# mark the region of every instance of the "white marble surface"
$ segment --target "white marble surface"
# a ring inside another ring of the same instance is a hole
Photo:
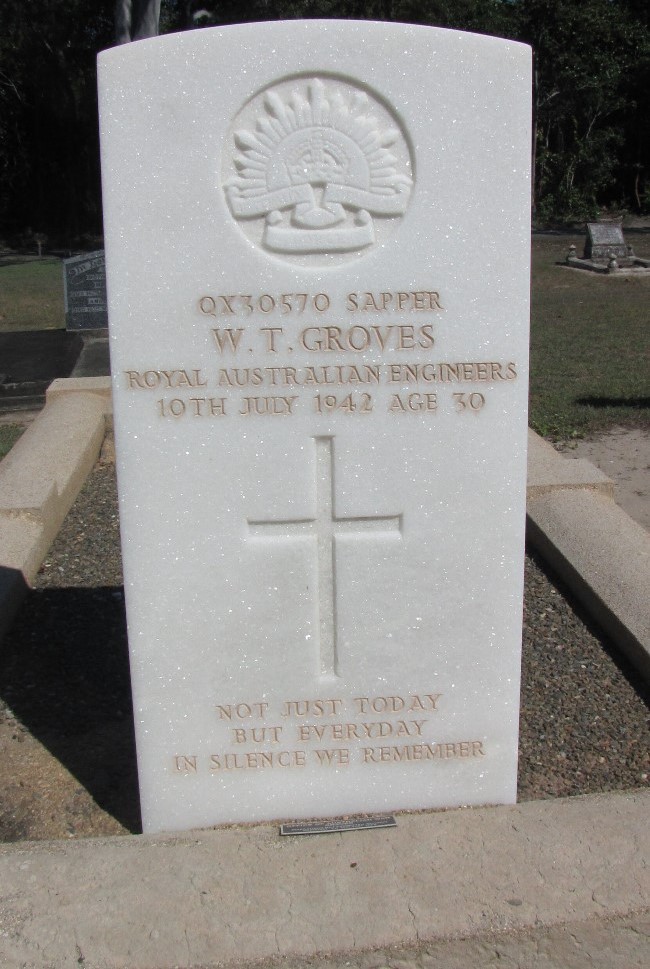
[[[496,39],[421,27],[367,23],[298,21],[195,31],[120,47],[100,55],[100,103],[110,330],[126,592],[144,829],[149,832],[228,822],[311,817],[423,807],[512,802],[515,797],[525,496],[529,226],[530,50]]]

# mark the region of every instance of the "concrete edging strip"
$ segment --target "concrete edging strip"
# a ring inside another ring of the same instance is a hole
[[[564,459],[547,443],[531,432],[529,440],[529,473],[527,503],[527,533],[530,541],[619,648],[646,679],[650,680],[650,534],[613,501],[612,482],[589,462]]]
[[[353,953],[382,947],[464,939],[487,940],[497,934],[528,933],[594,920],[629,918],[647,910],[649,888],[647,819],[650,791],[523,803],[515,806],[399,815],[397,828],[301,838],[279,838],[277,826],[230,827],[170,837],[133,837],[70,842],[28,843],[0,846],[0,963],[9,966],[37,966],[150,967],[240,965],[272,957],[310,957],[325,953]]]
[[[110,378],[88,378],[83,380],[65,379],[55,381],[47,390],[47,405],[0,464],[0,638],[9,625],[64,519],[97,459],[105,436],[107,416],[111,412]]]

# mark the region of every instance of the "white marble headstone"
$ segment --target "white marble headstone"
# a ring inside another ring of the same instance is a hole
[[[228,822],[334,816],[359,812],[511,802],[515,799],[524,540],[529,254],[530,51],[518,43],[431,28],[367,22],[297,21],[194,31],[108,50],[99,59],[106,254],[124,570],[144,829],[149,832]]]

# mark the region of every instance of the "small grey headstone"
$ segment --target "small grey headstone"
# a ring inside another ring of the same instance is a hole
[[[85,330],[106,328],[108,324],[107,313],[105,258],[103,249],[64,260],[64,291],[66,326],[67,330]]]
[[[584,258],[588,259],[608,261],[613,256],[625,258],[628,254],[628,247],[624,239],[621,223],[603,222],[596,223],[587,223],[587,235],[585,243]]]

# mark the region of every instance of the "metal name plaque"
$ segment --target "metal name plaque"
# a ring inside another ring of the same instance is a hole
[[[389,828],[398,826],[393,815],[376,815],[365,817],[346,819],[321,820],[284,824],[280,825],[280,836],[288,836],[307,835],[333,833],[370,829]]]

